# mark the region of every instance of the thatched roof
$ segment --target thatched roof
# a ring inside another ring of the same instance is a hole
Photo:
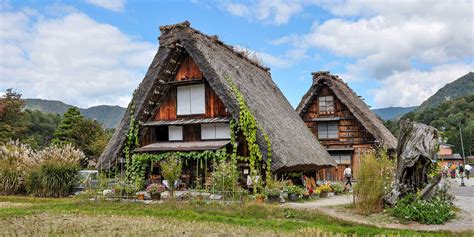
[[[296,112],[302,117],[307,111],[308,107],[319,92],[320,88],[324,85],[327,85],[334,93],[337,98],[341,100],[341,102],[345,104],[352,113],[365,128],[368,132],[372,134],[381,145],[388,149],[396,149],[397,144],[397,140],[389,130],[385,127],[380,119],[374,114],[363,100],[341,79],[337,75],[332,75],[328,72],[312,72],[313,79],[313,83],[309,90],[303,97],[296,110]]]
[[[223,43],[215,36],[208,36],[190,27],[189,21],[178,24],[161,27],[160,47],[143,81],[135,93],[127,111],[102,155],[99,161],[99,166],[106,168],[111,164],[115,164],[116,159],[123,156],[124,139],[129,128],[131,105],[135,105],[137,109],[132,115],[143,123],[148,121],[154,108],[160,105],[162,99],[168,90],[169,86],[167,82],[173,80],[174,76],[179,68],[179,62],[185,55],[189,55],[199,67],[207,81],[223,102],[234,119],[238,119],[239,108],[237,100],[225,78],[226,74],[239,89],[260,126],[265,130],[272,142],[273,155],[272,170],[275,171],[303,169],[311,169],[335,165],[334,161],[308,129],[273,81],[267,68],[249,59],[243,54],[236,51],[230,46]],[[262,134],[258,134],[257,142],[262,149],[262,153],[266,158],[267,148]]]

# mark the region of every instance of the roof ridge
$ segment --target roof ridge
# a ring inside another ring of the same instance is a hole
[[[174,29],[186,29],[207,38],[212,41],[212,42],[220,45],[228,49],[229,50],[238,57],[243,59],[263,70],[269,73],[270,73],[270,68],[262,65],[254,60],[251,59],[242,52],[237,51],[234,47],[225,43],[221,40],[219,38],[217,35],[209,35],[202,32],[192,27],[191,28],[191,24],[188,20],[180,23],[175,24],[160,26],[160,31],[162,35],[171,31]]]

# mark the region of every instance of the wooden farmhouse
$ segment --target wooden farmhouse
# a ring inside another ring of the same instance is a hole
[[[133,149],[133,153],[143,153],[158,154],[166,152],[203,152],[224,149],[228,153],[232,153],[230,122],[240,120],[241,105],[235,90],[241,95],[260,128],[256,140],[262,155],[262,163],[266,162],[268,155],[268,145],[265,136],[271,141],[271,172],[280,172],[310,170],[335,166],[335,162],[308,129],[271,78],[268,68],[263,67],[219,40],[216,36],[208,36],[190,27],[188,22],[160,27],[159,48],[144,79],[136,90],[124,116],[114,134],[100,158],[98,166],[105,169],[124,166],[127,140],[134,120],[138,123],[138,143]],[[203,164],[191,160],[184,162],[183,175],[194,181],[198,176],[212,172],[212,164]],[[239,157],[249,157],[248,139],[239,131],[237,138]],[[239,170],[243,179],[248,175],[248,162],[239,162]],[[160,175],[154,172],[159,169],[150,170],[147,175]],[[160,166],[156,163],[147,165]]]
[[[325,180],[339,180],[343,179],[343,172],[346,166],[350,165],[356,179],[361,157],[366,151],[372,150],[378,147],[383,147],[389,150],[396,149],[397,140],[383,124],[381,120],[374,114],[360,97],[355,94],[343,80],[338,77],[327,72],[312,72],[313,82],[307,93],[303,97],[296,110],[307,126],[320,142],[326,149],[337,163],[338,167],[321,170],[318,178]]]

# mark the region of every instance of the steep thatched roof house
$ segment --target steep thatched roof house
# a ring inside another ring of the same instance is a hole
[[[329,169],[321,172],[325,179],[330,179],[337,180],[341,178],[344,166],[349,165],[353,165],[353,171],[357,172],[360,154],[368,150],[378,147],[384,147],[390,150],[396,148],[397,140],[383,124],[381,120],[374,114],[360,97],[355,94],[343,80],[338,77],[327,72],[316,72],[312,73],[313,79],[312,85],[302,99],[296,110],[308,127],[318,138],[320,142],[336,160],[340,167],[336,169]]]
[[[130,119],[139,120],[139,144],[135,152],[197,151],[218,149],[228,146],[230,141],[229,120],[239,120],[239,102],[232,90],[232,84],[239,90],[258,124],[271,140],[272,156],[271,171],[303,170],[334,166],[334,162],[326,151],[318,142],[295,112],[292,107],[272,80],[268,69],[250,60],[243,54],[236,51],[230,46],[223,43],[215,36],[208,36],[190,27],[189,21],[178,24],[161,27],[160,47],[144,79],[135,92],[132,100],[125,114],[108,145],[100,158],[98,166],[102,168],[110,168],[118,163],[124,156],[124,148],[126,141],[126,133],[130,130]],[[256,142],[260,147],[264,159],[266,159],[267,144],[262,133],[259,131]],[[244,157],[248,151],[243,143],[239,151]]]

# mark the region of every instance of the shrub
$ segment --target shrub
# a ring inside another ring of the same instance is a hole
[[[33,150],[29,146],[22,144],[17,141],[10,141],[0,146],[0,194],[7,195],[17,194],[21,191],[22,187],[22,180],[29,163],[32,158]]]
[[[386,151],[379,151],[378,154],[374,153],[369,153],[360,158],[361,161],[359,171],[357,175],[357,182],[354,186],[355,206],[360,213],[367,214],[381,211],[383,208],[383,196],[390,191],[391,184],[393,180],[394,170],[394,162],[389,159]]]
[[[428,200],[424,200],[416,199],[416,196],[413,194],[408,194],[397,202],[397,204],[391,209],[390,214],[402,220],[411,221],[415,221],[427,224],[442,224],[448,220],[454,218],[454,207],[452,203],[449,199],[445,199],[442,195],[438,195]]]
[[[171,193],[170,197],[173,197],[174,191],[174,185],[175,181],[179,179],[182,171],[182,164],[180,160],[174,155],[172,155],[166,160],[162,162],[161,163],[162,172],[163,176],[167,181],[168,179],[169,186]]]
[[[340,194],[344,192],[344,188],[345,189],[343,184],[339,182],[335,182],[337,183],[331,183],[330,186],[332,190],[333,190],[335,194]]]
[[[236,171],[236,165],[231,161],[222,161],[218,163],[216,168],[212,174],[212,190],[218,192],[234,192],[238,190],[238,175]]]
[[[26,188],[29,193],[37,196],[48,197],[58,197],[67,196],[77,184],[79,177],[78,173],[79,169],[79,161],[84,158],[84,154],[70,145],[60,146],[53,145],[35,154],[32,164],[26,176]]]
[[[301,195],[306,191],[305,189],[295,185],[289,185],[287,188],[287,192],[290,196],[292,194]]]

